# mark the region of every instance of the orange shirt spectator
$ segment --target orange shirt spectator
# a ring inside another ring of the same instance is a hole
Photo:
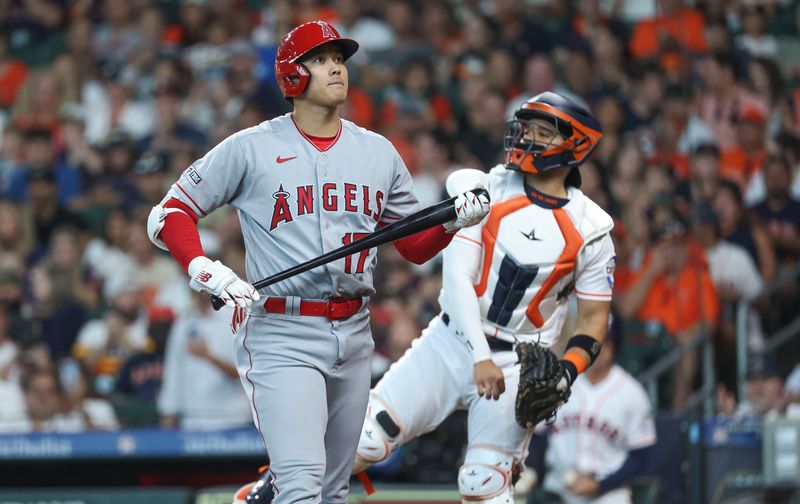
[[[715,324],[719,317],[719,298],[706,264],[703,250],[699,245],[684,238],[677,238],[681,243],[671,243],[667,247],[685,247],[685,251],[670,254],[670,260],[676,260],[680,254],[686,253],[687,257],[680,269],[662,272],[652,280],[648,294],[636,313],[636,318],[642,320],[657,320],[662,323],[668,332],[673,335],[690,329],[698,323],[703,322]],[[639,282],[647,274],[652,255],[648,254],[644,267],[637,275],[634,283]]]
[[[630,53],[637,59],[643,59],[653,57],[659,54],[669,39],[693,52],[704,52],[707,48],[704,36],[705,23],[703,15],[698,11],[688,8],[684,8],[668,14],[638,22],[635,26],[629,44]],[[680,47],[668,47],[673,50]]]

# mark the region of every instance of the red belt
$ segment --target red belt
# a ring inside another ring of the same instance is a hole
[[[339,298],[332,298],[327,301],[319,301],[299,300],[299,316],[324,316],[331,320],[346,319],[358,312],[362,305],[362,298],[351,299]],[[287,314],[287,299],[279,297],[268,297],[263,306],[266,312],[271,313]]]

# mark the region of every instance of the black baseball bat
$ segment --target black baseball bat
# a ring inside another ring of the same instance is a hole
[[[366,249],[379,246],[414,234],[421,231],[443,224],[456,218],[454,202],[457,197],[452,197],[399,220],[360,239],[310,260],[253,283],[254,288],[259,289],[271,285],[296,275],[347,256],[358,253]],[[211,302],[216,311],[226,304],[221,298],[211,295]],[[481,187],[473,191],[478,195],[482,194],[488,198],[488,192]]]

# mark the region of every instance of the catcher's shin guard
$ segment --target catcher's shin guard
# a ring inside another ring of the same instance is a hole
[[[458,478],[459,490],[462,496],[462,503],[469,503],[477,501],[487,504],[513,504],[513,497],[512,474],[514,466],[514,461],[512,457],[504,452],[487,446],[468,447],[464,463],[459,471]]]
[[[269,504],[273,502],[276,494],[274,484],[274,476],[267,465],[261,471],[262,475],[257,481],[246,484],[239,488],[234,495],[233,504]]]

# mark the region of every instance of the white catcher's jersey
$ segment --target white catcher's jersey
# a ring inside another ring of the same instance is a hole
[[[412,179],[398,153],[387,139],[343,119],[335,142],[326,151],[319,151],[296,125],[290,113],[231,135],[190,166],[168,192],[167,196],[181,200],[202,217],[228,202],[237,209],[247,252],[246,273],[251,282],[264,278],[333,250],[373,232],[379,223],[390,223],[418,211],[417,200],[412,191]],[[373,294],[372,272],[377,252],[372,249],[287,279],[266,289],[270,295],[323,299],[336,296],[357,297]]]
[[[583,374],[579,376],[572,387],[572,393],[568,402],[560,408],[555,422],[548,427],[548,447],[546,457],[549,472],[544,485],[546,489],[565,495],[571,495],[563,489],[563,473],[569,469],[594,476],[598,481],[621,468],[629,451],[653,445],[657,439],[651,405],[644,389],[639,382],[622,368],[614,364],[605,380],[593,385]],[[589,502],[582,499],[577,499],[573,502]]]
[[[532,341],[550,347],[558,340],[568,308],[568,297],[573,290],[580,299],[611,301],[613,282],[614,248],[608,232],[614,227],[611,217],[575,187],[568,188],[568,202],[560,206],[557,201],[537,201],[525,187],[523,174],[497,166],[487,174],[476,170],[461,170],[452,174],[447,183],[448,191],[453,194],[482,185],[489,191],[491,198],[491,212],[481,225],[461,229],[454,239],[462,243],[474,244],[477,255],[470,259],[468,252],[450,260],[475,261],[473,284],[478,297],[480,321],[466,322],[464,317],[454,317],[461,331],[469,331],[470,326],[482,327],[483,334],[507,341]],[[464,302],[465,293],[449,291],[446,280],[439,299],[444,311],[453,314]]]

